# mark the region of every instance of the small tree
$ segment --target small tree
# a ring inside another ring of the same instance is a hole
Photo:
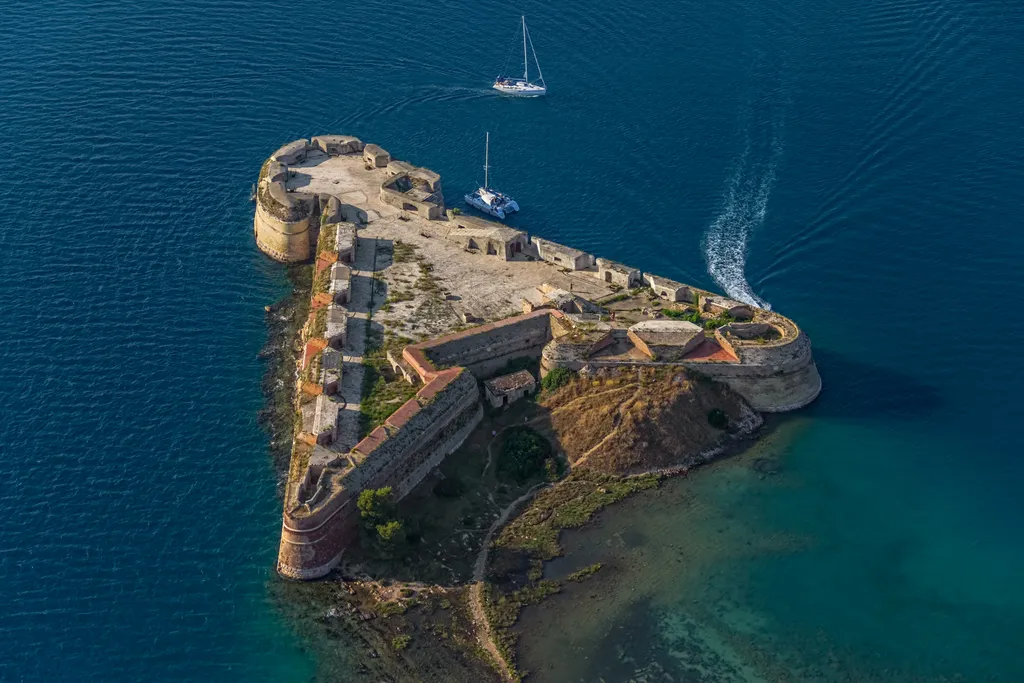
[[[527,427],[520,427],[511,431],[504,441],[501,458],[498,465],[500,471],[509,474],[521,483],[544,471],[544,463],[551,455],[551,446],[547,439],[537,432]]]
[[[360,493],[357,503],[361,518],[364,536],[367,542],[377,549],[382,555],[393,556],[405,541],[404,526],[400,520],[396,519],[396,515],[391,486],[378,489],[366,489]]]
[[[364,526],[375,530],[378,524],[384,524],[395,518],[395,511],[391,487],[385,487],[378,489],[368,489],[361,491],[357,503]]]

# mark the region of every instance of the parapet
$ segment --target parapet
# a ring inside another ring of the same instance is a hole
[[[364,143],[358,138],[350,136],[336,135],[322,135],[311,138],[311,146],[331,156],[339,156],[349,154],[356,154],[362,152],[364,148]]]
[[[309,141],[305,139],[300,139],[285,145],[280,148],[271,155],[271,160],[286,165],[291,165],[304,161],[309,147]]]

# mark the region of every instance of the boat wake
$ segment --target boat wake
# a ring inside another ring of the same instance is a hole
[[[775,160],[779,152],[777,144],[773,141],[767,161],[758,161],[753,153],[749,142],[726,186],[722,209],[709,227],[704,239],[704,248],[708,271],[717,284],[731,297],[742,302],[768,310],[772,309],[770,303],[756,295],[745,277],[748,237],[764,223],[768,201],[775,178]]]

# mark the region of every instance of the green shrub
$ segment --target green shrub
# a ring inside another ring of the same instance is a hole
[[[518,427],[507,434],[503,446],[501,458],[499,462],[499,471],[511,476],[521,483],[541,473],[544,469],[545,462],[551,455],[552,451],[550,443],[539,433],[527,427]]]
[[[724,411],[718,408],[715,408],[708,412],[708,421],[711,426],[720,429],[727,429],[729,422],[728,417]]]
[[[703,326],[704,322],[697,310],[682,310],[666,308],[661,311],[665,316],[675,320],[690,322],[697,325]]]
[[[403,650],[407,648],[411,640],[411,637],[407,635],[398,635],[393,637],[391,641],[392,648],[397,651]]]
[[[574,378],[575,374],[573,371],[567,368],[555,368],[542,378],[541,384],[544,391],[552,392],[569,383]]]

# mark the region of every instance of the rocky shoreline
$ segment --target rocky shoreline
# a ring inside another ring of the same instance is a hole
[[[297,372],[297,362],[300,351],[299,332],[309,313],[312,272],[308,265],[298,264],[286,267],[291,288],[287,296],[265,308],[265,321],[267,328],[267,340],[258,356],[267,362],[261,385],[265,405],[258,415],[258,422],[270,437],[269,451],[278,480],[278,495],[282,497],[290,461],[294,431],[294,415],[293,402]]]

